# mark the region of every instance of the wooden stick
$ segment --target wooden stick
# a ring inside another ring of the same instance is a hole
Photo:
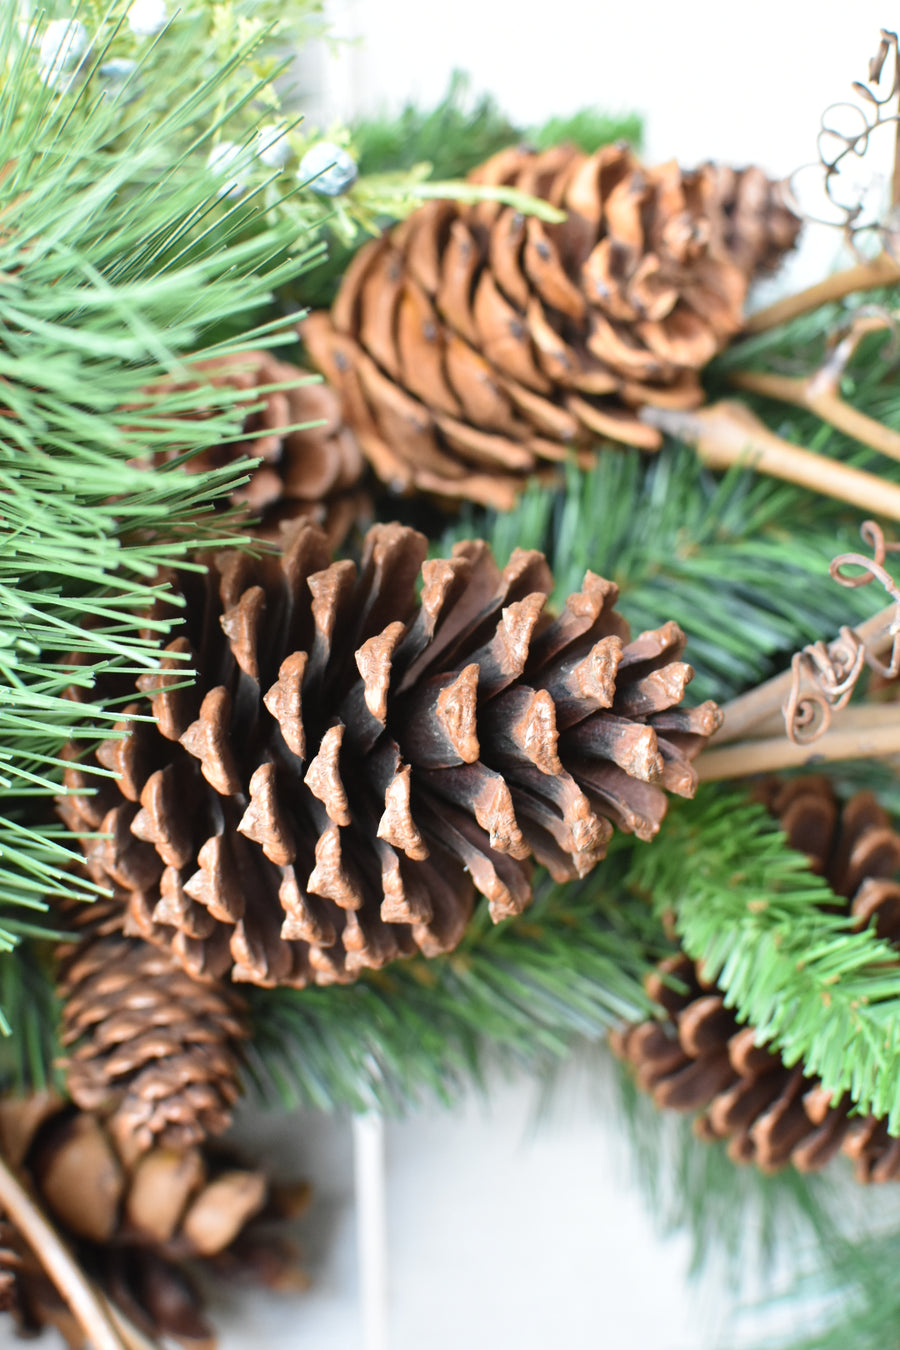
[[[830,382],[820,381],[815,375],[810,378],[789,377],[760,371],[740,370],[729,374],[729,382],[743,390],[757,393],[810,410],[819,417],[850,437],[895,460],[900,460],[900,434],[854,408],[841,398]]]
[[[790,693],[794,675],[790,668],[763,684],[734,699],[723,707],[724,722],[721,728],[710,740],[709,746],[725,744],[739,739],[782,710]],[[897,615],[897,607],[892,603],[854,629],[870,654],[881,657],[891,650],[894,639],[892,627]]]
[[[880,726],[891,712],[891,702],[866,701],[853,706],[855,717],[854,725],[860,728]],[[772,739],[786,733],[783,712],[778,713],[764,719],[753,726],[753,740]],[[833,713],[832,727],[840,727],[846,709]]]
[[[641,419],[661,430],[694,444],[702,461],[714,469],[726,469],[739,464],[852,505],[867,513],[900,521],[900,487],[879,477],[809,451],[775,435],[743,403],[723,401],[694,411],[682,411],[645,406],[640,413]]]
[[[129,1350],[117,1331],[101,1299],[87,1280],[57,1232],[44,1216],[4,1160],[0,1157],[0,1206],[35,1253],[84,1333],[93,1350]]]
[[[774,303],[750,316],[744,330],[747,335],[762,333],[829,302],[837,301],[859,291],[895,284],[900,280],[900,265],[884,251],[874,259],[834,274],[808,288]]]
[[[749,740],[702,752],[694,763],[700,781],[714,781],[845,759],[884,757],[900,753],[900,705],[882,707],[882,717],[873,724],[867,709],[848,708],[835,717],[833,727],[809,744],[795,744],[783,735],[769,739]],[[856,717],[858,710],[866,714],[862,717]]]

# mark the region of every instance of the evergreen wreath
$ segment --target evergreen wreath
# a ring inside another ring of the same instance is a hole
[[[799,1114],[854,1144],[865,1180],[891,1177],[900,1123],[900,975],[890,925],[897,867],[898,593],[883,530],[869,522],[858,552],[861,511],[900,520],[895,262],[890,221],[844,212],[846,236],[874,235],[878,254],[743,323],[747,280],[790,245],[799,222],[758,169],[640,167],[638,119],[587,114],[542,128],[518,128],[456,81],[440,107],[319,135],[280,92],[284,49],[320,31],[313,0],[191,0],[173,12],[160,0],[6,5],[0,17],[0,1132],[0,1304],[25,1332],[50,1324],[103,1350],[210,1334],[185,1262],[255,1270],[277,1287],[297,1275],[278,1229],[305,1200],[215,1143],[242,1091],[280,1107],[399,1111],[429,1097],[449,1101],[497,1059],[539,1072],[608,1035],[656,1094],[704,1105],[707,1136],[776,1062],[790,1088],[765,1132],[767,1165],[822,1155],[792,1136]],[[680,1136],[683,1160],[661,1201],[659,1121],[623,1073],[622,1096],[658,1207],[704,1242],[758,1204],[770,1236],[799,1222],[818,1235],[820,1264],[807,1281],[839,1282],[842,1301],[815,1346],[892,1344],[896,1234],[846,1237],[820,1178],[738,1176],[718,1145]],[[782,800],[812,759],[824,775],[794,836],[755,800],[752,776],[776,770]],[[885,31],[865,87],[873,127],[896,118],[897,38]],[[826,187],[863,134],[822,167]]]

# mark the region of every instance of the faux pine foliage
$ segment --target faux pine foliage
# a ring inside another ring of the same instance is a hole
[[[522,919],[492,925],[484,907],[476,914],[460,947],[450,956],[401,962],[382,972],[366,974],[351,987],[303,990],[250,991],[255,1029],[247,1050],[249,1076],[266,1098],[286,1105],[301,1103],[323,1109],[399,1111],[432,1097],[448,1103],[491,1062],[538,1071],[568,1056],[575,1041],[604,1039],[609,1026],[651,1007],[641,981],[667,940],[644,906],[624,910],[619,903],[615,884],[621,879],[624,856],[612,862],[606,886],[596,877],[561,887],[545,876],[536,886],[536,898]]]
[[[203,475],[188,474],[178,461],[147,474],[147,459],[161,450],[190,452],[235,434],[240,421],[222,394],[204,387],[148,397],[146,389],[158,376],[183,374],[192,352],[209,356],[232,349],[228,332],[246,330],[267,308],[273,288],[293,276],[309,258],[290,254],[291,226],[259,217],[255,230],[245,228],[254,208],[223,202],[200,157],[171,155],[172,138],[199,118],[211,124],[232,97],[234,73],[252,47],[239,48],[234,64],[205,77],[195,66],[155,120],[124,120],[117,102],[99,96],[89,79],[61,91],[43,82],[31,49],[22,43],[13,6],[5,7],[0,26],[0,330],[0,485],[3,507],[0,525],[0,867],[2,943],[7,950],[48,898],[80,889],[68,873],[64,834],[50,825],[63,742],[115,717],[115,710],[90,706],[90,690],[99,669],[154,669],[165,622],[141,637],[134,620],[157,596],[156,566],[183,558],[197,544],[230,537],[229,518],[211,516],[213,506],[242,475],[241,467]],[[240,344],[272,342],[274,329],[241,334]],[[62,696],[72,683],[82,687],[87,705]],[[190,415],[201,408],[211,414],[200,421]]]

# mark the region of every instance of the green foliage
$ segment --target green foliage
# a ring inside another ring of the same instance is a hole
[[[592,153],[601,146],[621,140],[628,141],[636,150],[641,148],[643,132],[642,120],[636,113],[629,113],[614,117],[595,108],[585,108],[567,117],[554,117],[540,127],[532,129],[526,133],[527,139],[535,144],[538,149],[546,149],[562,141],[573,141],[583,152]]]
[[[722,701],[773,674],[804,643],[836,635],[842,624],[859,622],[879,607],[866,590],[843,590],[830,579],[827,565],[840,549],[858,547],[850,526],[815,526],[797,532],[792,526],[798,491],[739,470],[718,479],[701,467],[692,449],[674,446],[651,460],[635,451],[603,451],[591,472],[569,469],[564,490],[552,493],[539,486],[530,487],[514,510],[505,514],[469,510],[447,531],[437,551],[444,553],[460,538],[483,534],[503,564],[515,546],[545,551],[556,579],[555,605],[580,588],[586,569],[615,580],[621,591],[620,609],[638,632],[674,618],[690,636],[687,655],[696,671],[691,693],[695,700],[712,697]]]
[[[272,289],[289,280],[313,255],[291,256],[292,224],[254,220],[252,203],[235,207],[219,197],[200,157],[172,149],[189,141],[197,121],[209,127],[260,84],[245,81],[256,39],[234,43],[229,59],[206,78],[202,57],[185,50],[171,81],[137,110],[96,95],[90,78],[60,88],[45,83],[8,6],[0,22],[0,204],[0,616],[0,945],[5,951],[37,925],[47,899],[93,889],[66,873],[70,857],[64,832],[53,821],[51,797],[60,784],[60,751],[70,736],[91,737],[117,717],[116,707],[93,706],[90,694],[100,673],[153,671],[174,615],[157,607],[166,589],[157,572],[200,546],[231,539],[232,521],[211,511],[246,473],[243,465],[200,475],[186,472],[186,457],[236,435],[247,412],[234,410],[235,397],[191,376],[191,353],[210,357],[277,339],[275,328],[246,331],[270,303]],[[156,604],[157,617],[137,623]],[[81,701],[63,695],[74,684]],[[168,461],[146,472],[156,456]]]
[[[430,1097],[449,1102],[472,1080],[480,1080],[487,1061],[538,1069],[566,1057],[577,1039],[602,1037],[612,1022],[644,1015],[650,1005],[640,983],[665,941],[643,906],[622,909],[614,897],[622,860],[612,857],[589,881],[557,887],[544,877],[532,906],[523,918],[493,927],[481,905],[460,947],[448,957],[402,961],[379,973],[366,973],[352,986],[250,992],[254,1034],[247,1050],[249,1077],[265,1096],[289,1106],[299,1102],[323,1109],[396,1110]]]
[[[653,848],[636,854],[629,886],[651,899],[658,913],[672,913],[682,946],[720,988],[739,1020],[756,1027],[760,1042],[773,1044],[788,1065],[799,1063],[837,1097],[847,1091],[861,1111],[888,1117],[890,1130],[900,1131],[900,973],[893,944],[878,938],[872,928],[856,930],[847,907],[810,868],[804,856],[788,848],[775,820],[760,805],[712,786],[702,790],[690,809],[672,809]]]
[[[396,117],[382,115],[363,120],[353,128],[353,140],[358,152],[361,174],[380,173],[410,169],[423,162],[429,163],[435,178],[455,179],[463,177],[474,167],[521,138],[523,132],[503,114],[492,97],[487,94],[471,101],[467,76],[457,70],[453,75],[447,92],[435,107],[425,110],[414,104],[407,104]]]
[[[553,119],[542,127],[528,128],[511,123],[488,94],[472,98],[465,74],[456,71],[446,93],[434,108],[424,109],[408,103],[395,118],[385,114],[361,120],[346,133],[345,142],[358,157],[361,185],[351,196],[351,203],[366,195],[371,207],[368,228],[379,229],[413,208],[438,183],[445,184],[441,195],[459,195],[463,177],[491,156],[512,144],[528,141],[542,148],[566,137],[588,151],[621,138],[640,144],[641,122],[634,114],[615,119],[590,108],[565,119]],[[293,298],[311,307],[324,307],[332,301],[339,280],[360,243],[360,236],[346,220],[343,236],[330,238],[328,263],[292,289]],[[390,201],[383,194],[387,191],[396,194]]]
[[[47,944],[25,943],[14,953],[0,952],[0,1006],[3,1010],[3,1036],[0,1040],[0,1089],[13,1092],[40,1091],[52,1086],[61,1087],[61,1076],[58,1066],[61,1050],[56,1035],[59,1013],[48,962]]]

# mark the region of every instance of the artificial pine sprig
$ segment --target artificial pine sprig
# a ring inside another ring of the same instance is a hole
[[[235,41],[229,59],[207,74],[204,52],[182,51],[176,90],[158,88],[139,116],[122,115],[126,105],[98,96],[89,79],[45,80],[10,5],[0,22],[0,261],[0,708],[0,939],[6,964],[17,938],[34,930],[47,899],[96,889],[70,876],[66,834],[53,823],[51,796],[60,788],[62,746],[73,736],[92,736],[118,714],[115,706],[93,706],[90,695],[99,672],[155,671],[171,618],[138,622],[167,592],[157,572],[207,544],[239,542],[229,517],[213,511],[246,473],[242,464],[200,475],[186,472],[183,458],[239,434],[247,407],[236,408],[235,394],[190,377],[192,360],[279,340],[273,325],[246,332],[270,305],[272,292],[311,260],[313,250],[292,255],[293,227],[244,202],[237,214],[197,156],[172,152],[172,141],[199,122],[212,129],[232,100],[250,97],[260,81],[245,76],[256,38]],[[147,472],[150,463],[180,451],[181,456]],[[122,21],[125,0],[106,12]]]
[[[754,1025],[760,1044],[771,1044],[788,1066],[801,1062],[807,1075],[817,1076],[836,1100],[846,1091],[861,1112],[887,1117],[890,1131],[900,1130],[900,975],[895,948],[869,928],[859,929],[825,881],[812,872],[805,857],[786,847],[784,835],[762,806],[712,786],[700,791],[691,811],[672,811],[654,848],[636,853],[627,883],[652,901],[657,913],[671,915],[685,952],[703,969],[704,977],[717,984],[739,1021]]]
[[[641,984],[657,953],[668,948],[665,935],[642,905],[621,909],[612,877],[622,871],[608,860],[602,884],[596,876],[562,887],[545,878],[536,884],[536,899],[522,919],[491,925],[484,905],[476,913],[459,948],[450,956],[401,962],[382,972],[365,972],[353,986],[269,991],[249,990],[254,1031],[245,1051],[250,1079],[265,1098],[289,1107],[300,1103],[322,1109],[398,1111],[429,1098],[451,1102],[471,1080],[480,1081],[488,1062],[537,1070],[564,1059],[579,1040],[604,1038],[611,1024],[651,1006]]]

